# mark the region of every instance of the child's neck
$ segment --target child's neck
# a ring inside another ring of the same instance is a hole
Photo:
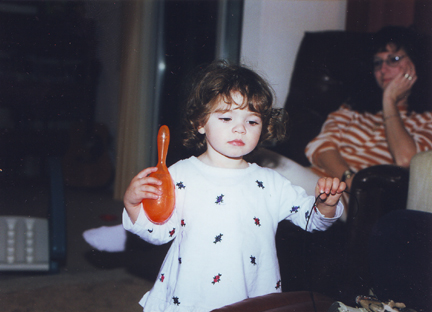
[[[232,158],[222,155],[213,155],[207,151],[197,157],[198,159],[207,165],[214,167],[224,168],[229,169],[243,169],[248,167],[249,165],[243,158],[243,157],[236,158]]]

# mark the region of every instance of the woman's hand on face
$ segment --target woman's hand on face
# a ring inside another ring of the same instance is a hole
[[[415,67],[413,63],[409,61],[406,66],[400,68],[400,71],[395,77],[387,86],[384,90],[383,97],[391,100],[395,104],[409,95],[412,87],[416,81],[417,77]]]

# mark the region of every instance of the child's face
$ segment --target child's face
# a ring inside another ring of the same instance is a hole
[[[261,136],[262,122],[260,115],[256,113],[252,112],[247,109],[239,109],[244,99],[242,95],[238,92],[233,92],[231,95],[234,102],[230,105],[226,104],[222,99],[218,100],[212,113],[211,113],[207,122],[203,127],[198,128],[199,133],[206,135],[207,148],[207,152],[218,156],[222,156],[227,158],[238,159],[251,152],[257,145]]]

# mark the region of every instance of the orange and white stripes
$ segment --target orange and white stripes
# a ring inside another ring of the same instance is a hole
[[[337,149],[353,171],[357,171],[373,165],[386,164],[394,164],[394,160],[388,148],[386,137],[382,111],[376,114],[366,113],[361,113],[350,110],[347,106],[343,105],[337,110],[329,115],[322,128],[321,133],[306,146],[306,155],[314,167],[316,165],[315,158],[318,154],[331,149]],[[432,149],[432,112],[426,112],[421,114],[409,113],[405,109],[401,109],[400,113],[406,129],[413,138],[417,147],[417,152],[420,152]]]

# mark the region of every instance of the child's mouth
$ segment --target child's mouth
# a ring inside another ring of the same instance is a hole
[[[241,140],[231,140],[233,141],[229,141],[228,143],[235,146],[243,146],[246,144]]]

